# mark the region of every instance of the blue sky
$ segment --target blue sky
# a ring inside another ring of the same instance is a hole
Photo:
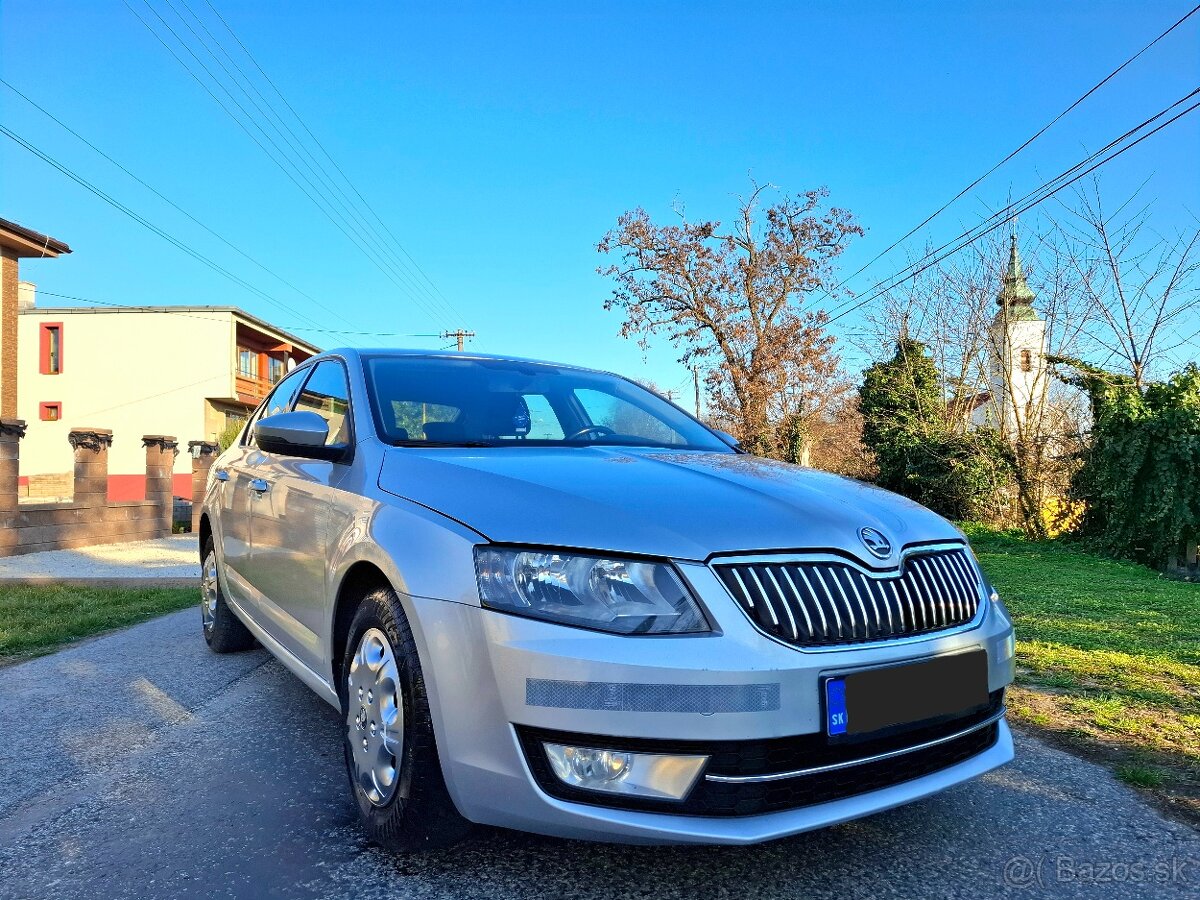
[[[793,192],[827,184],[835,203],[852,209],[869,232],[843,258],[847,275],[980,175],[1191,6],[1183,2],[484,4],[212,0],[296,109],[457,312],[454,323],[431,317],[380,273],[255,146],[118,0],[51,4],[0,0],[0,74],[219,233],[337,313],[326,312],[241,259],[1,87],[1,122],[171,233],[279,299],[283,312],[201,266],[0,136],[0,215],[68,241],[75,254],[22,268],[39,289],[124,304],[235,304],[288,327],[315,317],[325,328],[414,333],[439,331],[460,321],[479,335],[472,348],[595,365],[654,380],[665,389],[691,386],[662,342],[647,355],[617,336],[619,317],[602,309],[608,286],[597,274],[596,242],[623,210],[640,205],[664,219],[678,197],[694,216],[727,217],[749,174]],[[1069,165],[1200,84],[1200,19],[1197,15],[913,240],[943,239]],[[1170,232],[1200,215],[1200,118],[1197,112],[1106,167],[1106,190],[1120,196],[1148,179],[1157,227]],[[301,331],[321,344],[442,346],[438,339],[350,339]],[[850,284],[860,291],[904,264],[902,248]],[[227,42],[205,0],[185,0]],[[149,2],[176,25],[166,0]],[[155,24],[144,0],[128,3]]]

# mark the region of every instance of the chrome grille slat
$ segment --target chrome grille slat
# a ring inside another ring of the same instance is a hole
[[[788,618],[792,634],[795,640],[799,640],[799,634],[794,616],[791,607],[783,593],[776,578],[771,569],[768,566],[764,571],[770,580]]]
[[[787,643],[804,647],[822,647],[864,643],[935,632],[965,625],[974,619],[982,603],[981,581],[964,548],[942,547],[911,551],[896,571],[876,572],[834,558],[715,562],[711,566],[737,603],[760,630]]]
[[[942,570],[949,584],[953,586],[959,610],[959,617],[969,616],[969,609],[971,605],[969,601],[969,593],[964,591],[960,576],[956,576],[948,560],[938,558],[934,561]]]
[[[926,620],[923,606],[913,600],[912,595],[903,579],[898,578],[892,582],[894,587],[898,584],[900,589],[903,593],[908,604],[912,618],[913,626],[914,631],[924,630]],[[920,621],[918,624],[918,611]]]
[[[838,612],[838,607],[837,602],[834,597],[822,575],[820,567],[813,567],[812,571],[814,579],[820,584],[830,608],[834,611],[836,619],[838,623],[838,637],[841,638],[843,631],[843,624],[841,615]],[[853,639],[854,630],[853,625],[853,621],[851,618],[850,631],[850,635]],[[847,608],[847,616],[852,615]]]
[[[936,559],[930,559],[925,561],[938,589],[942,591],[947,603],[948,613],[953,619],[958,619],[960,615],[959,605],[956,591],[945,579],[941,569]]]
[[[916,576],[924,589],[924,595],[929,605],[933,620],[938,626],[944,626],[948,620],[947,612],[944,597],[939,596],[932,583],[926,576],[923,561],[918,557],[914,557],[911,561],[911,565]]]
[[[766,609],[771,618],[773,625],[778,626],[779,620],[772,603],[763,586],[755,569],[751,568],[749,571],[750,576],[753,580]]]
[[[796,567],[795,571],[804,581],[809,594],[813,599],[816,606],[821,612],[821,617],[824,624],[825,621],[824,608],[812,587],[805,572],[804,567]],[[835,610],[831,608],[839,637],[840,636],[842,627],[840,617]],[[826,634],[828,634],[828,628],[826,628]]]
[[[796,606],[800,610],[804,617],[809,638],[814,638],[818,633],[815,628],[806,604],[786,568],[781,566],[780,573],[788,584]],[[827,624],[818,604],[815,608],[820,615],[822,626],[822,632],[827,631]]]

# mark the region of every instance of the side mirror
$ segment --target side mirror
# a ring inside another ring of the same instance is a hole
[[[728,444],[736,451],[741,452],[745,452],[739,441],[732,435],[726,432],[720,430],[714,429],[714,433],[720,438]]]
[[[327,446],[328,424],[324,418],[312,411],[292,411],[261,418],[254,426],[254,440],[259,449],[265,452],[297,457],[336,461],[344,456],[348,448],[346,444]]]

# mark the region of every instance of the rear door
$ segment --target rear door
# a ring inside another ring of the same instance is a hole
[[[288,410],[310,369],[298,369],[280,381],[257,412],[244,432],[234,453],[216,472],[216,478],[222,482],[219,526],[226,585],[234,600],[253,617],[256,607],[254,591],[249,580],[252,541],[251,524],[258,470],[264,456],[255,445],[253,438],[254,425],[260,417]]]
[[[326,627],[326,561],[332,506],[337,495],[337,486],[348,470],[350,454],[340,463],[263,453],[256,469],[259,491],[255,492],[251,507],[252,546],[248,577],[258,593],[258,601],[268,629],[311,670],[322,671],[322,653],[320,637]],[[330,426],[326,445],[352,445],[348,376],[343,362],[330,358],[316,364],[292,406],[295,411],[312,411],[322,416]]]

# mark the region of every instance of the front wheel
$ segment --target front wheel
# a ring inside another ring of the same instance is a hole
[[[364,597],[351,623],[339,685],[345,724],[344,755],[350,784],[364,827],[371,839],[393,852],[441,848],[454,843],[466,835],[471,825],[457,813],[442,776],[424,680],[411,629],[394,592],[382,587]]]

